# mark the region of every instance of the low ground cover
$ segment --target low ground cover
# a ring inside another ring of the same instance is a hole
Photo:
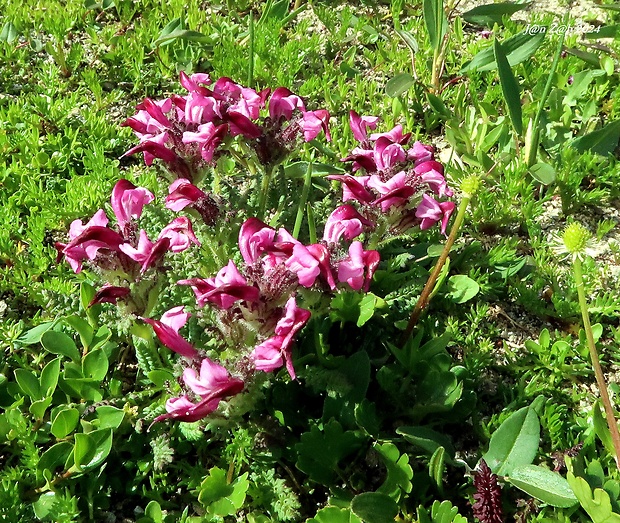
[[[580,7],[578,19],[568,3],[549,13],[537,5],[504,3],[456,8],[439,0],[375,2],[175,2],[5,2],[0,14],[0,342],[3,349],[0,372],[0,515],[5,521],[286,521],[379,523],[393,521],[614,521],[620,518],[620,484],[614,435],[619,333],[618,146],[619,141],[618,4]]]

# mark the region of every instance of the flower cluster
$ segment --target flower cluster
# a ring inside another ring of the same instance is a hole
[[[354,290],[367,289],[380,260],[378,251],[364,250],[361,242],[353,241],[347,249],[340,244],[341,237],[350,240],[361,233],[367,221],[349,206],[343,206],[332,214],[326,226],[323,241],[308,246],[295,239],[284,227],[277,230],[254,218],[250,218],[242,225],[239,235],[239,247],[244,263],[241,271],[231,259],[214,277],[180,280],[178,284],[190,286],[195,294],[198,308],[210,304],[218,309],[222,328],[228,330],[227,337],[242,347],[236,367],[244,379],[256,371],[270,372],[285,367],[292,379],[296,378],[292,360],[292,348],[297,334],[308,321],[312,313],[297,306],[296,293],[299,287],[333,291],[341,284]],[[175,307],[164,314],[160,320],[143,319],[151,325],[162,344],[184,357],[189,363],[182,377],[182,385],[186,393],[182,396],[168,401],[166,405],[167,413],[157,419],[195,420],[205,416],[215,409],[223,397],[238,393],[244,388],[243,379],[224,374],[223,368],[206,359],[202,359],[200,374],[202,381],[218,381],[217,393],[199,393],[195,385],[196,368],[201,358],[198,351],[178,333],[189,317],[182,307]],[[238,332],[240,325],[251,325],[251,328]],[[189,397],[192,393],[199,396],[194,403]]]
[[[349,122],[354,136],[360,143],[343,161],[352,163],[352,170],[356,175],[332,175],[327,178],[341,182],[343,187],[343,201],[354,201],[361,209],[361,213],[370,221],[376,220],[380,214],[394,232],[399,233],[417,225],[423,230],[431,227],[436,223],[441,222],[441,231],[445,234],[448,221],[455,207],[452,201],[439,201],[435,198],[452,197],[452,190],[448,187],[443,174],[443,166],[434,159],[433,148],[417,141],[409,148],[410,133],[403,134],[402,126],[398,125],[388,132],[368,134],[368,130],[375,130],[379,117],[361,116],[351,110]]]
[[[92,218],[84,225],[81,219],[73,221],[70,226],[68,243],[57,242],[55,246],[58,252],[58,262],[64,256],[76,274],[82,271],[84,261],[89,261],[92,266],[104,274],[108,280],[114,280],[116,284],[107,283],[98,291],[91,304],[106,302],[116,303],[118,299],[125,298],[132,292],[128,285],[139,280],[147,270],[160,268],[163,258],[167,252],[179,253],[189,248],[191,244],[200,245],[193,231],[191,223],[186,217],[177,217],[162,229],[155,241],[151,241],[144,229],[138,230],[138,221],[145,206],[154,200],[153,194],[145,188],[135,186],[129,181],[122,179],[114,186],[110,203],[116,219],[116,227],[110,227],[108,217],[103,209],[98,210]]]
[[[137,114],[125,121],[123,125],[131,127],[141,142],[124,154],[129,155],[142,152],[147,165],[151,165],[155,158],[159,158],[175,176],[196,182],[204,166],[213,162],[219,147],[229,138],[242,136],[254,150],[259,161],[266,167],[277,165],[296,147],[301,140],[311,141],[323,130],[329,139],[328,121],[329,113],[325,110],[307,111],[301,98],[282,86],[271,92],[269,88],[259,92],[242,86],[225,77],[218,79],[213,85],[208,74],[199,73],[188,76],[181,71],[180,82],[188,92],[187,96],[174,95],[167,99],[155,101],[147,98],[139,105]],[[268,115],[261,118],[262,109],[267,109]]]

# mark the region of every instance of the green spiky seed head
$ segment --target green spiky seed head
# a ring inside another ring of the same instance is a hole
[[[568,252],[573,255],[578,255],[584,253],[588,242],[591,237],[590,233],[584,226],[577,222],[573,222],[567,226],[563,234],[562,239],[565,247]]]
[[[479,189],[481,184],[481,180],[480,176],[476,175],[470,175],[462,180],[460,186],[461,191],[465,197],[472,197]]]

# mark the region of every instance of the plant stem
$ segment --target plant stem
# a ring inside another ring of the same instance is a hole
[[[583,325],[586,335],[589,350],[592,363],[605,412],[615,451],[615,458],[617,466],[620,470],[620,435],[608,392],[603,372],[600,363],[598,353],[596,348],[591,326],[588,311],[583,282],[583,273],[581,260],[576,256],[573,262],[573,269],[583,321]]]
[[[430,296],[435,286],[437,280],[446,261],[457,236],[465,216],[468,205],[471,199],[471,195],[465,195],[460,203],[458,212],[443,250],[412,312],[407,326],[400,340],[400,346],[403,347],[407,342],[424,309],[430,300]]]
[[[311,186],[312,180],[312,165],[311,161],[308,165],[304,180],[304,184],[302,190],[301,199],[298,205],[297,213],[293,231],[293,238],[298,239],[303,219],[309,192]]]
[[[272,168],[266,167],[263,173],[261,183],[261,187],[259,197],[259,218],[263,219],[265,218],[265,214],[267,198],[269,190],[270,183],[273,170]]]

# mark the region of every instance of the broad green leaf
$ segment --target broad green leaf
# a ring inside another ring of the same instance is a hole
[[[319,510],[314,518],[309,519],[304,523],[363,523],[361,519],[359,518],[347,508],[340,508],[332,506],[328,506]]]
[[[357,326],[360,327],[362,326],[373,317],[375,310],[385,308],[387,303],[381,298],[370,292],[364,294],[359,306],[360,310],[359,316],[357,320]]]
[[[109,364],[107,356],[104,351],[100,349],[97,349],[90,352],[84,356],[82,363],[82,370],[84,377],[100,381],[104,379],[107,373]]]
[[[589,52],[574,48],[567,48],[566,51],[567,53],[577,57],[592,66],[597,67],[599,66],[599,57],[597,54]]]
[[[72,432],[74,431],[78,424],[79,418],[79,413],[77,409],[73,408],[67,408],[58,412],[52,422],[51,428],[50,430],[54,436],[58,439],[64,438]]]
[[[0,42],[6,42],[10,44],[17,39],[18,35],[17,29],[15,27],[9,20],[4,25],[0,31]]]
[[[83,282],[80,287],[80,302],[82,310],[87,311],[89,308],[89,306],[96,294],[96,288],[87,282]]]
[[[46,331],[41,337],[41,343],[46,350],[50,353],[65,356],[76,362],[80,362],[80,354],[72,338],[64,333],[55,331]]]
[[[52,396],[56,388],[60,372],[60,358],[55,358],[46,365],[42,371],[39,379],[41,392],[45,396]]]
[[[196,31],[184,29],[178,29],[164,36],[162,36],[153,42],[153,47],[161,47],[169,44],[175,40],[184,40],[202,43],[211,43],[211,37]]]
[[[594,39],[607,38],[616,38],[620,32],[620,25],[610,25],[599,27],[595,30],[584,34],[583,37],[588,38]]]
[[[145,509],[145,516],[149,517],[154,523],[162,523],[163,519],[163,515],[161,507],[157,501],[151,500],[147,505]]]
[[[540,426],[538,418],[533,408],[524,407],[508,417],[492,435],[489,444],[489,450],[482,457],[494,474],[504,476],[508,475],[517,467],[531,464],[536,456],[538,450],[540,435]]]
[[[577,505],[578,501],[569,484],[564,478],[557,473],[545,468],[534,465],[522,465],[524,466],[515,467],[507,478],[509,482],[530,495],[552,506],[565,508]]]
[[[528,59],[533,55],[543,42],[546,33],[538,33],[532,36],[524,32],[513,36],[502,42],[502,48],[509,64],[512,67]],[[494,55],[494,47],[490,46],[477,54],[474,57],[460,72],[466,72],[477,70],[481,72],[495,69],[497,66]]]
[[[601,68],[605,71],[608,76],[612,76],[615,71],[615,63],[612,57],[608,55],[601,55],[600,60],[600,64]]]
[[[556,178],[556,173],[554,168],[549,164],[545,162],[540,161],[530,167],[529,171],[532,177],[539,182],[544,185],[548,185],[554,182]]]
[[[579,501],[580,505],[587,513],[590,517],[593,523],[620,523],[620,514],[614,513],[612,507],[609,495],[606,491],[600,488],[595,488],[593,492],[585,478],[574,476],[571,459],[566,457],[567,469],[568,467],[567,480],[573,492]]]
[[[272,20],[280,22],[283,22],[286,18],[290,4],[288,0],[269,0],[266,4],[259,20],[257,24],[262,24],[268,20]]]
[[[455,450],[449,438],[444,434],[438,432],[428,427],[422,426],[403,426],[396,429],[397,434],[401,435],[410,443],[424,450],[431,455],[436,452],[437,448],[442,447],[446,449],[450,456],[454,456]]]
[[[21,345],[30,345],[40,343],[43,334],[53,328],[57,321],[43,323],[29,330],[17,338],[17,342]]]
[[[615,11],[619,11],[620,13],[620,3],[616,3],[614,4],[603,4],[597,5],[597,7],[604,9]]]
[[[399,512],[398,504],[391,498],[385,494],[377,492],[365,492],[354,497],[351,503],[351,511],[366,523],[393,523],[395,518]]]
[[[415,84],[415,80],[411,74],[407,73],[400,73],[390,79],[386,84],[385,88],[386,94],[390,97],[396,98],[400,96],[406,92]]]
[[[19,368],[14,371],[16,381],[23,393],[33,401],[35,401],[43,398],[39,380],[31,371]]]
[[[569,144],[579,152],[591,151],[597,154],[605,156],[611,154],[618,147],[620,139],[620,120],[616,120],[606,124],[602,128],[585,135],[572,140]]]
[[[423,0],[423,13],[425,25],[428,33],[431,46],[433,50],[437,50],[441,45],[444,37],[448,29],[448,23],[445,12],[443,0]]]
[[[448,283],[449,291],[447,295],[451,300],[458,304],[464,303],[468,301],[478,294],[480,287],[478,283],[474,280],[465,275],[454,275],[449,278]]]
[[[163,387],[166,382],[170,381],[171,382],[175,380],[174,376],[170,370],[164,369],[155,369],[148,372],[147,376],[152,383],[158,387]]]
[[[37,401],[32,402],[29,408],[29,412],[38,420],[42,420],[48,407],[49,407],[52,401],[52,397],[48,397]]]
[[[109,428],[113,429],[117,429],[121,424],[125,416],[125,412],[121,409],[112,406],[106,405],[96,407],[97,417],[99,421],[99,429]]]
[[[67,441],[63,441],[55,444],[45,451],[42,455],[37,464],[37,469],[41,471],[46,470],[53,472],[59,467],[64,467],[65,464],[69,456],[73,450],[73,445]]]
[[[520,10],[526,9],[529,5],[529,3],[516,4],[511,2],[503,2],[501,3],[480,5],[462,14],[462,16],[468,23],[483,25],[492,27],[496,23],[502,25],[502,18],[507,15],[510,16]]]
[[[364,430],[367,434],[377,438],[381,429],[381,423],[376,407],[376,403],[370,401],[365,397],[361,402],[356,405],[354,411],[355,420],[359,427]]]
[[[217,467],[213,467],[210,471],[208,476],[204,479],[200,486],[200,492],[198,496],[199,502],[206,508],[208,513],[217,516],[223,517],[235,514],[243,505],[249,485],[247,478],[248,474],[247,472],[235,479],[232,483],[228,483],[226,477],[226,471]]]
[[[407,46],[411,51],[413,53],[417,53],[419,50],[419,46],[416,39],[411,33],[405,30],[401,29],[395,29],[395,31],[401,38]]]
[[[111,450],[113,433],[111,429],[101,429],[88,433],[79,433],[75,434],[74,462],[74,467],[79,473],[95,467],[102,463],[106,458]]]
[[[605,448],[611,455],[615,455],[615,450],[610,430],[601,410],[600,404],[598,401],[594,404],[593,411],[593,424],[595,433],[603,444]]]
[[[520,137],[523,133],[523,124],[520,89],[517,81],[513,73],[502,44],[496,39],[494,41],[494,53],[503,94],[508,110],[511,122],[516,131]]]
[[[387,470],[387,477],[384,482],[376,491],[388,495],[396,501],[400,499],[402,492],[409,493],[412,489],[413,470],[409,464],[409,457],[405,452],[401,455],[398,448],[392,443],[387,442],[382,444],[375,443],[373,447],[381,457]]]
[[[76,315],[72,315],[64,319],[64,322],[70,326],[77,332],[84,347],[87,348],[89,347],[93,339],[94,331],[92,327],[86,320],[81,317]]]
[[[59,497],[56,492],[51,491],[43,493],[32,505],[33,510],[35,515],[39,521],[47,520],[49,515],[55,513],[54,505],[58,504],[61,500],[60,501]]]

